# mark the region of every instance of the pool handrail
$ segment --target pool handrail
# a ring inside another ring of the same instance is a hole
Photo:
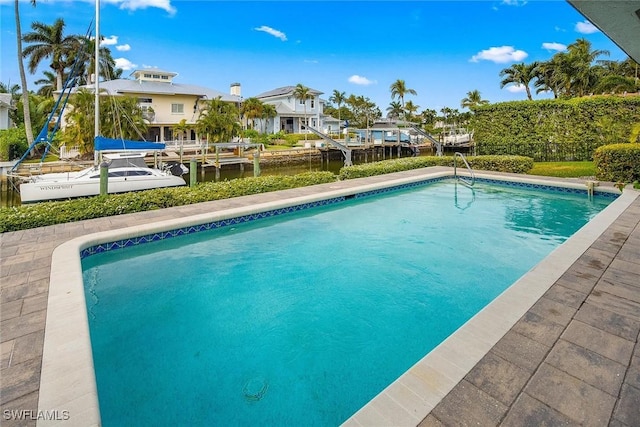
[[[466,159],[464,155],[460,152],[454,152],[454,177],[461,182],[469,187],[473,187],[475,180],[475,175],[472,169]],[[471,177],[471,181],[464,177],[458,176],[457,171],[457,166],[456,157],[460,157],[469,171]]]

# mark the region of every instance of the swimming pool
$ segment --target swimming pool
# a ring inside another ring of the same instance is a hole
[[[198,402],[205,414],[222,423],[247,423],[247,418],[237,418],[238,406],[258,414],[258,420],[269,419],[276,423],[336,424],[342,421],[423,356],[570,235],[610,201],[587,201],[586,195],[554,194],[565,202],[559,206],[544,197],[533,200],[529,190],[479,185],[475,191],[449,182],[435,182],[424,189],[395,191],[378,198],[339,199],[326,206],[289,214],[283,229],[281,219],[249,217],[242,221],[221,220],[226,227],[214,229],[214,248],[204,246],[197,235],[162,242],[161,264],[190,276],[172,279],[157,266],[151,270],[170,288],[183,290],[204,284],[213,276],[230,276],[233,280],[215,282],[216,289],[246,278],[246,287],[240,290],[240,303],[216,305],[212,294],[204,298],[210,304],[197,304],[171,292],[155,311],[146,308],[155,286],[137,286],[141,279],[136,276],[141,259],[158,258],[152,244],[119,251],[108,251],[105,245],[92,245],[83,253],[106,252],[85,259],[89,292],[87,298],[90,318],[101,326],[109,324],[114,307],[130,306],[131,310],[122,315],[126,322],[111,318],[115,324],[129,324],[145,345],[128,342],[120,333],[103,341],[104,347],[115,351],[103,355],[107,363],[124,370],[101,373],[102,356],[94,353],[104,426],[109,424],[110,411],[122,416],[131,411],[138,421],[149,392],[142,392],[132,410],[117,406],[131,399],[109,399],[100,383],[110,378],[127,378],[153,364],[137,347],[149,347],[151,355],[179,354],[163,370],[164,387],[156,384],[152,392],[174,385],[188,371],[186,389],[160,400],[176,402],[177,415],[155,411],[165,422],[173,416],[184,417],[194,413],[194,407],[179,404],[190,389],[197,388]],[[184,368],[186,359],[205,358],[209,346],[186,348],[184,341],[171,348],[172,336],[187,337],[197,345],[207,341],[208,335],[194,336],[192,326],[150,344],[146,339],[157,334],[157,324],[172,308],[184,307],[177,319],[188,317],[197,323],[209,318],[207,334],[220,322],[224,325],[221,332],[238,329],[237,325],[267,324],[273,326],[274,310],[284,318],[283,326],[294,323],[280,306],[297,305],[280,291],[298,286],[308,300],[300,305],[312,323],[284,334],[295,335],[295,354],[286,353],[300,369],[283,381],[283,372],[292,372],[291,364],[275,373],[270,370],[275,361],[263,360],[262,332],[250,338],[226,337],[222,338],[248,344],[223,371],[225,379],[238,360],[246,359],[255,365],[236,375],[236,381],[225,390],[216,361]],[[128,283],[125,298],[98,292],[105,278],[96,272],[125,272],[114,283]],[[185,245],[203,261],[216,254],[212,272],[180,264]],[[327,322],[333,328],[318,335],[319,319],[327,315],[328,303],[349,309],[349,316]],[[275,270],[282,279],[277,287],[260,288],[275,259],[278,265],[295,266],[295,271]],[[370,329],[372,313],[378,311],[395,321],[378,329]],[[328,366],[345,365],[343,374],[327,373],[326,365],[317,372],[310,369],[320,359],[328,359]],[[289,396],[310,394],[312,402],[300,405],[303,410],[297,414]],[[459,287],[467,298],[449,302],[443,291]],[[389,339],[402,349],[400,363],[392,366],[380,362],[398,358],[397,350],[389,352]],[[297,245],[309,240],[318,240],[320,249],[306,250]],[[587,208],[575,223],[565,213],[577,210],[579,205]],[[320,356],[323,346],[341,349],[333,358]],[[295,418],[277,419],[262,411],[267,408]],[[414,333],[430,332],[426,335],[410,335],[409,342],[398,340],[398,335],[406,335],[413,325]],[[125,386],[129,397],[140,382],[135,380]],[[286,244],[277,248],[270,245],[287,233]],[[201,387],[195,387],[192,378],[209,378]],[[353,300],[370,300],[370,305],[353,307]],[[194,305],[216,309],[204,316]],[[226,321],[216,316],[231,306],[237,310],[228,311]],[[507,201],[498,212],[494,211],[498,197]],[[351,325],[365,323],[363,331],[352,332]],[[425,290],[439,298],[430,304]],[[427,328],[435,316],[442,325]],[[152,317],[134,320],[129,316],[141,314]],[[526,250],[517,254],[508,242]],[[114,246],[127,246],[131,239],[124,239]],[[463,316],[447,319],[460,308]],[[480,255],[478,264],[470,264],[473,255]],[[121,264],[120,255],[129,259],[130,265]],[[371,378],[372,367],[383,376]],[[477,280],[469,287],[469,271]],[[254,253],[244,254],[239,248],[254,249]],[[324,337],[341,339],[321,344]],[[347,276],[346,287],[335,284]],[[115,385],[105,386],[121,396]],[[426,248],[430,241],[439,243],[432,249]],[[115,297],[112,308],[106,304],[110,297]],[[307,346],[310,352],[305,355],[297,354]],[[390,203],[403,209],[385,209]],[[309,392],[309,386],[321,386],[314,392]],[[106,310],[108,317],[101,317],[100,309]],[[232,410],[224,419],[221,411]],[[347,298],[336,301],[335,295],[342,295]],[[400,315],[389,310],[400,307]],[[325,378],[338,375],[332,383]],[[114,348],[115,343],[124,345],[120,350]],[[443,225],[443,219],[457,221]],[[263,257],[271,262],[258,264]],[[379,288],[377,283],[394,285]],[[374,245],[383,252],[373,253]],[[117,261],[118,269],[108,264]],[[324,399],[325,407],[315,402]],[[244,274],[231,271],[238,267]],[[374,230],[363,226],[374,224]],[[481,233],[472,238],[475,229]]]

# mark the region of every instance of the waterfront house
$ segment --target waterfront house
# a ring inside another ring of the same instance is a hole
[[[276,133],[280,131],[287,133],[304,133],[301,124],[303,124],[305,119],[305,114],[308,125],[313,128],[326,133],[327,129],[324,122],[327,117],[323,114],[324,101],[319,98],[322,92],[315,89],[309,88],[310,99],[302,100],[295,97],[294,92],[297,86],[285,86],[268,91],[254,96],[265,104],[269,104],[275,107],[277,114],[273,120],[268,120],[265,127],[267,133]],[[330,121],[330,125],[335,128],[337,124]],[[338,129],[331,129],[335,131]]]

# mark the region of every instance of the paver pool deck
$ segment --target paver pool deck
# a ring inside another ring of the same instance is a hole
[[[600,233],[591,239],[576,259],[526,311],[490,349],[477,357],[479,361],[462,373],[458,382],[435,401],[416,392],[416,388],[403,389],[407,400],[428,409],[423,414],[406,408],[405,419],[384,408],[404,409],[405,403],[385,394],[375,404],[346,422],[351,425],[410,425],[433,426],[473,425],[488,426],[542,425],[629,426],[640,425],[640,347],[638,341],[640,330],[640,198],[635,190],[624,190],[636,198]],[[53,249],[69,240],[92,233],[187,217],[224,209],[245,207],[290,198],[346,189],[396,178],[421,176],[425,169],[386,175],[140,213],[123,215],[0,234],[0,386],[0,423],[4,426],[35,426],[38,410],[64,410],[69,408],[38,408]],[[90,425],[74,407],[62,425]],[[15,414],[34,419],[17,420]]]

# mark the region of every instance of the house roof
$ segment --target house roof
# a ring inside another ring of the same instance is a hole
[[[130,75],[130,76],[134,76],[138,73],[148,73],[157,74],[168,75],[174,77],[178,75],[178,73],[173,72],[160,69],[156,68],[144,68],[140,69],[137,69],[133,71]]]
[[[117,79],[108,81],[100,82],[100,90],[105,90],[112,95],[142,94],[173,95],[188,95],[199,96],[208,99],[215,99],[219,97],[224,101],[231,102],[241,102],[243,98],[200,86],[175,83],[159,82],[122,79]],[[80,86],[87,89],[93,89],[93,85]]]
[[[292,95],[296,88],[296,86],[285,86],[268,91],[255,96],[257,99],[263,98],[274,97],[279,96]],[[314,95],[319,95],[324,93],[315,89],[308,88],[310,93]]]
[[[636,62],[640,62],[640,19],[640,1],[636,0],[597,1],[589,0],[567,0],[570,4],[604,33]]]

